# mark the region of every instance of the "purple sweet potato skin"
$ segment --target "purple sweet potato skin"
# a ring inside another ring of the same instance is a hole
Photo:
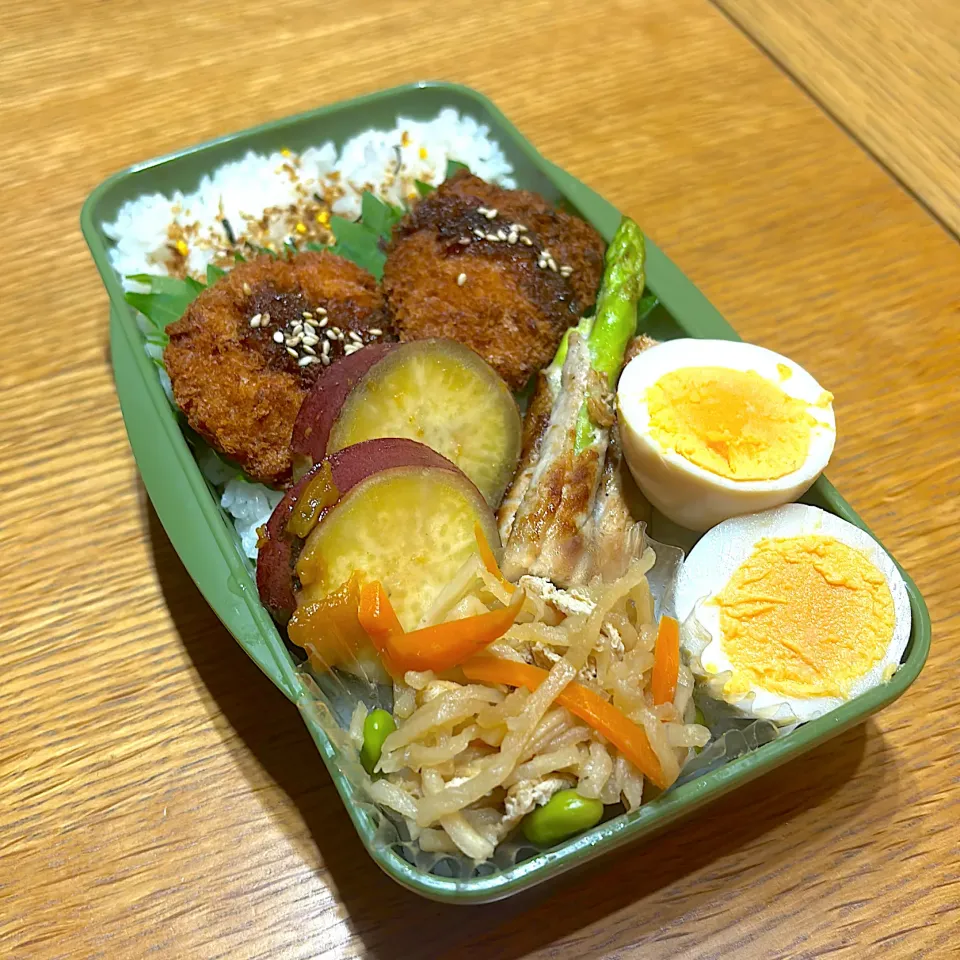
[[[291,449],[295,459],[307,458],[314,464],[324,459],[330,433],[343,405],[353,388],[379,360],[396,347],[396,343],[375,343],[342,358],[332,365],[317,380],[301,405],[293,427]]]
[[[263,542],[258,552],[257,567],[257,584],[261,602],[281,624],[288,620],[296,604],[294,594],[294,567],[303,542],[286,531],[286,526],[298,499],[310,481],[323,466],[320,461],[286,492],[265,526]],[[341,497],[350,489],[368,477],[383,470],[399,467],[434,467],[459,472],[457,467],[441,455],[424,445],[408,439],[394,438],[371,439],[346,448],[329,457],[332,478]]]

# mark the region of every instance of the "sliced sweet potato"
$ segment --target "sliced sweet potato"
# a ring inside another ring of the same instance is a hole
[[[362,582],[379,581],[385,589],[404,630],[415,629],[449,581],[469,556],[478,550],[475,528],[478,523],[498,554],[500,544],[493,513],[475,486],[460,473],[445,468],[404,466],[381,470],[354,485],[323,517],[308,538],[294,568],[302,588],[297,600],[301,605],[321,602],[352,576],[359,575]]]
[[[323,459],[326,454],[330,431],[345,400],[353,388],[373,366],[395,347],[395,343],[374,343],[334,362],[317,380],[301,405],[293,427],[291,446],[294,463],[294,475],[302,474],[313,464]]]
[[[295,607],[294,582],[294,566],[303,543],[301,539],[288,532],[287,526],[296,504],[311,481],[324,468],[321,461],[287,491],[265,526],[257,560],[257,584],[261,601],[279,621],[286,622]],[[329,458],[331,478],[340,497],[365,478],[381,470],[403,466],[428,467],[458,472],[455,466],[430,448],[410,440],[399,438],[383,438],[366,442],[344,449]]]
[[[330,431],[326,449],[330,453],[375,437],[404,437],[424,443],[457,465],[478,488],[492,507],[498,504],[515,470],[520,453],[521,421],[517,405],[505,382],[481,357],[463,345],[445,338],[400,344],[375,363],[348,393]]]

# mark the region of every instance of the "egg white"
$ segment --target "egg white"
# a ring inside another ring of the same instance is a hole
[[[727,701],[745,715],[786,723],[810,720],[820,716],[889,679],[898,667],[910,636],[911,618],[908,594],[900,572],[887,552],[862,529],[818,508],[802,504],[791,504],[752,515],[727,520],[706,533],[691,551],[681,571],[676,593],[676,611],[682,623],[681,644],[692,661],[692,668],[711,696]],[[848,697],[793,697],[755,686],[743,697],[727,695],[722,688],[733,667],[722,646],[719,607],[706,602],[721,592],[739,566],[752,554],[757,543],[764,538],[812,535],[829,536],[863,553],[883,575],[892,593],[895,620],[893,635],[881,660],[853,683]]]
[[[715,340],[679,339],[659,344],[642,352],[627,365],[620,379],[617,395],[619,425],[623,449],[630,470],[649,502],[670,520],[690,530],[703,531],[731,517],[756,512],[793,501],[803,494],[826,467],[835,446],[836,424],[832,405],[818,406],[825,392],[818,382],[798,364],[770,350],[749,343]],[[809,412],[817,422],[811,431],[810,446],[803,464],[794,472],[773,480],[738,481],[723,477],[702,468],[673,451],[664,449],[651,433],[646,393],[665,374],[688,367],[719,367],[746,372],[753,371],[779,387],[786,394],[809,404]],[[790,376],[782,380],[778,364],[790,370]]]

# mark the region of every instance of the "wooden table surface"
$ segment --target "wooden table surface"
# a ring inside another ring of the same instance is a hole
[[[716,0],[719,6],[779,62],[954,232],[960,232],[960,5],[954,0],[790,0]]]
[[[955,240],[723,14],[703,0],[654,0],[509,4],[351,2],[215,5],[39,0],[0,12],[0,156],[6,224],[1,232],[0,535],[4,549],[0,601],[0,956],[14,958],[150,958],[680,957],[955,957],[960,915],[958,617],[960,256]],[[369,90],[424,76],[461,80],[490,94],[544,152],[637,218],[747,338],[790,354],[835,393],[840,436],[830,476],[917,580],[934,618],[934,648],[923,674],[905,698],[875,719],[707,809],[702,816],[585,873],[499,905],[470,909],[435,906],[402,891],[368,860],[295,711],[252,666],[205,605],[172,550],[143,493],[116,404],[107,352],[107,300],[76,226],[80,202],[102,178],[127,164],[239,128]]]

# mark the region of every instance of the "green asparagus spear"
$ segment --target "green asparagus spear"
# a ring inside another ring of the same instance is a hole
[[[544,371],[550,381],[558,384],[568,351],[571,329],[588,338],[594,322],[594,315],[582,317],[576,326],[567,330],[561,340],[554,358],[548,367]]]
[[[636,331],[637,303],[645,285],[645,247],[643,233],[634,221],[624,216],[606,252],[604,273],[597,301],[595,319],[587,336],[592,368],[606,378],[610,389],[614,388],[622,365],[626,347]],[[578,419],[574,452],[579,453],[593,442],[596,429],[585,402]],[[565,336],[558,352],[565,355],[567,341]]]

